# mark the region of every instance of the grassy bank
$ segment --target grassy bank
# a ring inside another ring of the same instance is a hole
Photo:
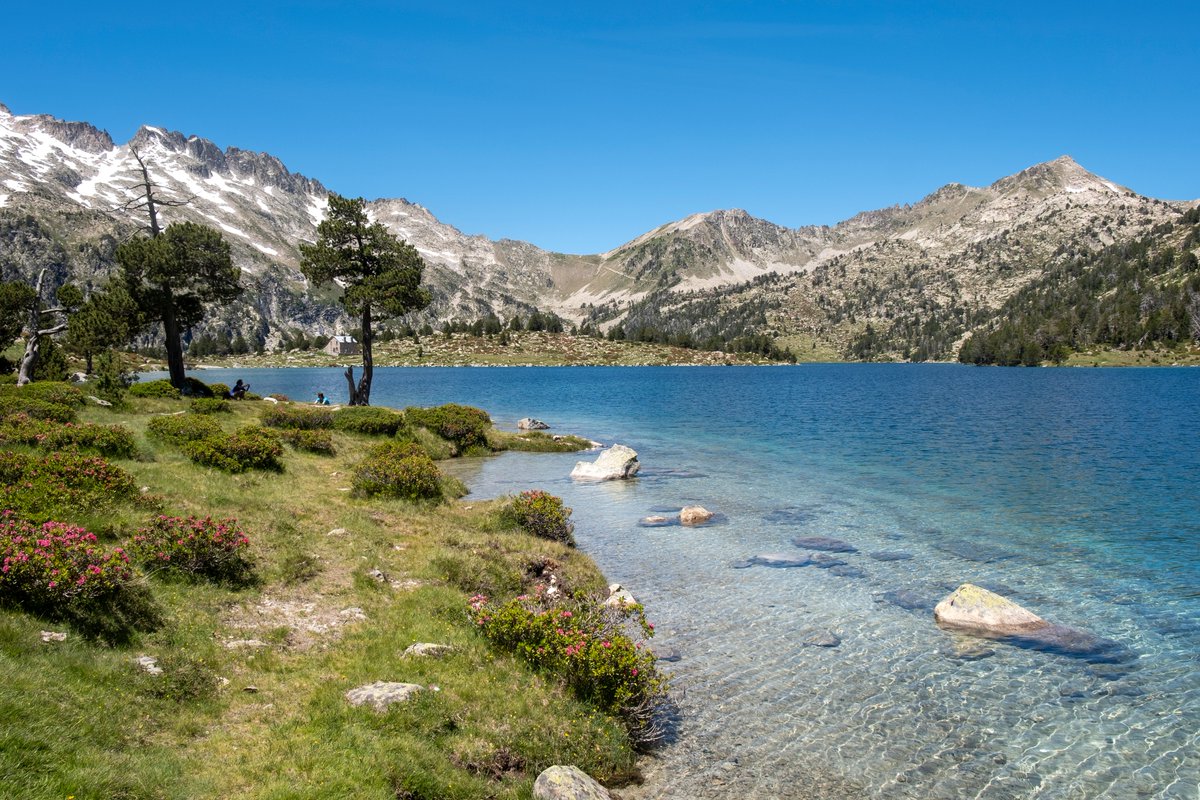
[[[69,625],[12,607],[0,608],[0,795],[25,798],[441,798],[528,798],[534,776],[550,764],[575,764],[604,782],[617,786],[635,776],[635,748],[619,720],[578,699],[561,680],[488,643],[467,616],[467,599],[477,593],[502,598],[530,590],[552,571],[569,594],[601,597],[606,583],[590,560],[565,544],[526,534],[504,515],[504,501],[413,502],[362,497],[352,489],[354,469],[379,438],[332,429],[333,456],[285,449],[281,469],[231,473],[197,465],[179,448],[147,435],[149,420],[188,409],[187,400],[132,399],[119,412],[90,405],[77,410],[79,421],[123,426],[135,434],[135,456],[108,459],[135,478],[139,500],[54,515],[97,531],[103,546],[127,545],[132,532],[156,514],[236,519],[249,540],[255,580],[240,584],[185,579],[150,569],[138,575],[162,615],[158,628],[117,643],[87,638]],[[401,681],[426,687],[412,700],[380,712],[346,703],[347,690],[376,681]],[[227,432],[257,422],[264,403],[242,402],[210,416]],[[403,655],[417,641],[451,645],[452,651],[438,659]],[[134,662],[140,655],[155,657],[164,674],[151,676]],[[2,448],[32,456],[40,451],[11,441]],[[67,632],[63,642],[43,642],[41,631]],[[491,446],[525,445],[493,432]],[[536,439],[528,450],[555,446]]]

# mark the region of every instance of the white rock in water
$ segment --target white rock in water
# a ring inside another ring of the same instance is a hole
[[[934,611],[935,621],[946,626],[980,632],[1003,635],[1027,632],[1045,627],[1050,623],[1011,600],[976,585],[964,583],[937,605]]]
[[[550,426],[544,422],[534,418],[526,417],[518,421],[517,426],[519,430],[545,430],[550,428]]]
[[[636,451],[628,447],[617,444],[602,452],[593,463],[578,461],[570,476],[574,478],[593,480],[607,480],[626,479],[634,477],[640,468]]]
[[[687,506],[682,509],[680,513],[680,522],[684,525],[694,525],[703,523],[712,519],[714,514],[701,506]]]

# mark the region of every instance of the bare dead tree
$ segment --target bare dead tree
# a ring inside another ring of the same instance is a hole
[[[42,338],[52,336],[66,330],[68,326],[67,316],[81,298],[78,289],[72,286],[60,287],[60,306],[42,309],[42,295],[47,269],[42,269],[39,273],[34,290],[33,298],[27,313],[25,350],[20,361],[17,385],[22,386],[30,383],[40,354]],[[44,316],[61,317],[61,321],[47,327],[42,327]]]
[[[138,192],[132,199],[115,207],[114,211],[134,212],[146,210],[149,224],[142,227],[155,239],[163,232],[158,217],[158,209],[165,207],[180,207],[188,204],[196,198],[194,194],[183,200],[164,199],[156,194],[157,185],[151,180],[146,162],[136,148],[131,145],[130,150],[139,166],[142,180],[126,187],[128,191]]]

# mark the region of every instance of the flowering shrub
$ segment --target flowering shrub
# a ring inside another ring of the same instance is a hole
[[[33,396],[28,396],[6,393],[0,395],[0,419],[6,419],[15,415],[23,414],[32,418],[65,423],[72,421],[76,418],[75,408],[67,405],[52,403]]]
[[[207,415],[195,415],[176,414],[154,417],[147,425],[148,434],[163,441],[180,446],[189,442],[221,434],[222,430],[218,422]]]
[[[19,520],[11,510],[0,512],[0,602],[51,618],[70,621],[87,634],[114,641],[124,640],[132,630],[150,630],[158,623],[158,615],[145,588],[137,584],[127,555],[119,548],[109,550],[97,544],[96,536],[84,529],[53,521],[38,525]]]
[[[564,543],[570,546],[576,545],[573,535],[574,525],[569,519],[572,510],[564,506],[561,498],[540,490],[524,491],[512,500],[504,512],[505,517],[532,535]]]
[[[199,397],[193,399],[190,404],[189,409],[192,413],[199,414],[211,414],[224,412],[229,413],[231,409],[229,402],[219,397],[211,397],[205,398]]]
[[[43,402],[70,407],[85,405],[84,393],[78,388],[68,383],[55,381],[36,381],[20,387],[14,385],[0,387],[0,396],[15,396],[39,400]]]
[[[107,426],[88,423],[67,423],[59,424],[33,418],[22,412],[6,418],[0,425],[0,442],[13,442],[52,450],[75,449],[92,451],[108,457],[132,457],[136,449],[136,441],[131,431],[120,425]]]
[[[246,583],[252,575],[253,565],[248,555],[249,539],[239,527],[236,518],[217,521],[210,518],[160,516],[154,518],[149,526],[138,531],[131,540],[129,552],[135,560],[150,569],[221,582]]]
[[[248,427],[229,435],[219,434],[183,444],[183,450],[193,462],[233,473],[240,473],[250,469],[283,470],[279,459],[283,453],[282,445],[277,436],[262,428]]]
[[[653,636],[653,627],[645,619],[640,604],[614,608],[592,603],[571,609],[549,604],[542,585],[533,596],[524,595],[497,605],[481,594],[470,598],[468,615],[479,631],[497,647],[515,653],[536,668],[562,679],[576,696],[623,720],[635,740],[645,742],[655,739],[660,732],[654,723],[658,711],[666,700],[667,679],[656,670],[656,656],[626,632],[633,626],[645,637]]]
[[[361,494],[392,496],[410,500],[439,499],[443,496],[440,472],[427,453],[418,444],[390,442],[372,448],[365,459],[354,469],[353,486]]]
[[[0,451],[0,508],[13,510],[18,518],[43,523],[54,518],[106,509],[117,503],[134,501],[139,495],[132,476],[102,458],[65,450],[41,456],[32,456],[10,451]]]
[[[329,430],[306,430],[292,429],[281,431],[280,438],[298,450],[324,455],[335,455],[335,450]]]
[[[181,395],[178,389],[172,386],[169,380],[162,379],[135,384],[129,388],[129,395],[133,397],[146,398],[156,398],[179,399]]]
[[[338,410],[332,415],[334,428],[342,431],[381,436],[393,436],[404,426],[404,416],[386,408],[363,406],[354,406]]]
[[[457,454],[461,454],[471,447],[487,447],[487,432],[491,426],[490,416],[484,411],[477,408],[455,404],[446,404],[441,406],[426,408],[411,407],[405,410],[406,419],[412,424],[429,429],[454,445]]]
[[[261,416],[261,421],[263,425],[276,428],[305,430],[318,429],[327,429],[333,427],[333,411],[328,408],[278,404],[270,406],[264,410]]]

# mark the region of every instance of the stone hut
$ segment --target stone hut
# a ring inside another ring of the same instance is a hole
[[[335,356],[350,355],[356,355],[360,353],[360,345],[354,337],[347,335],[334,335],[329,340],[324,349],[328,353]]]

